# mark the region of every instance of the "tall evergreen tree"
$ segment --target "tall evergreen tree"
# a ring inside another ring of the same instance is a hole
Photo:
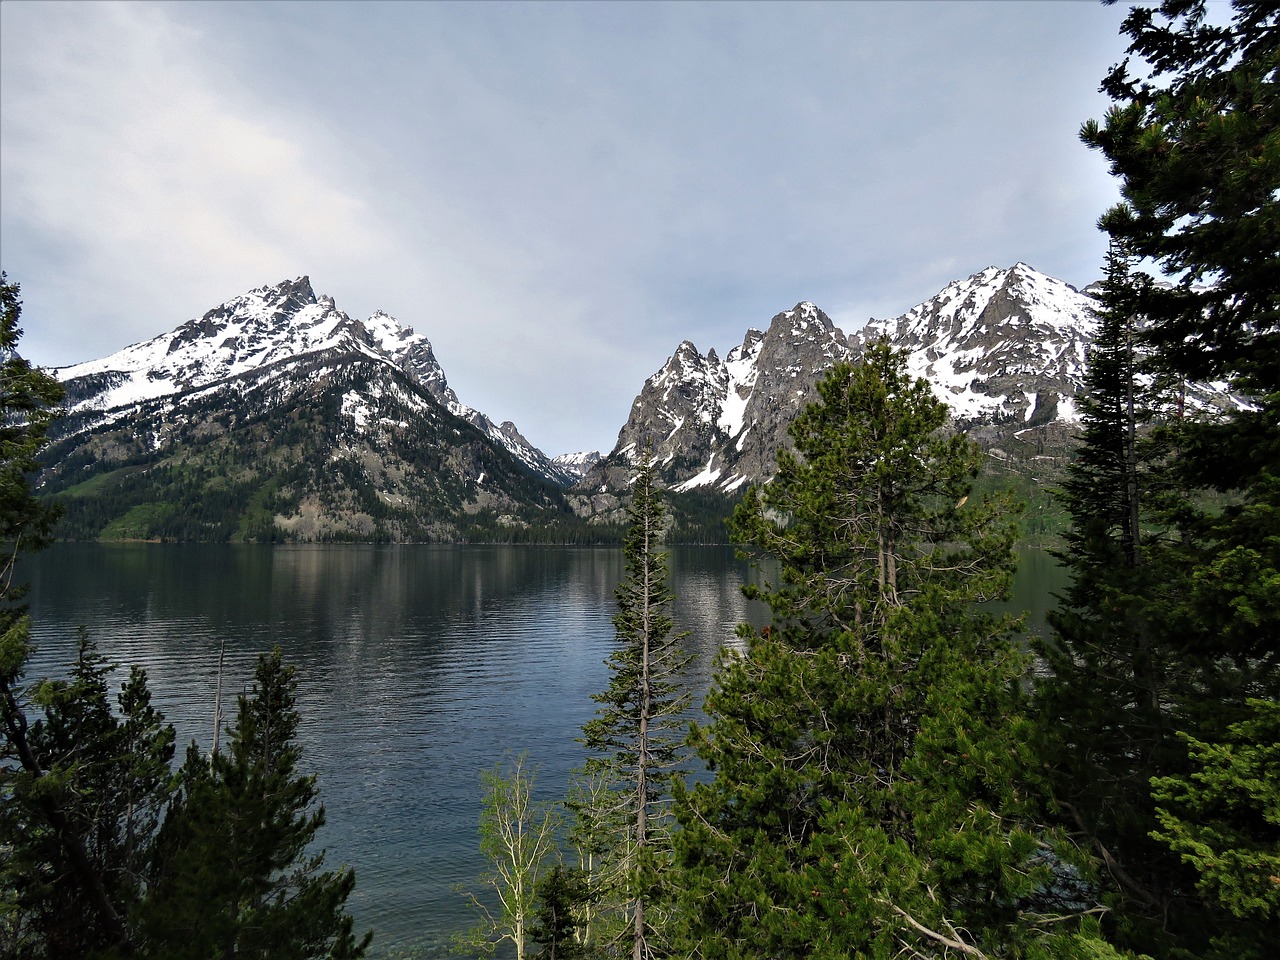
[[[57,508],[41,501],[31,492],[30,479],[40,468],[39,453],[46,444],[49,428],[60,412],[63,390],[55,378],[33,366],[16,351],[22,334],[20,286],[0,271],[0,542],[5,548],[0,563],[0,600],[8,607],[3,624],[7,627],[21,612],[11,606],[21,595],[13,580],[13,561],[20,552],[38,549],[47,544],[52,526],[57,517]]]
[[[1202,417],[1187,409],[1153,424],[1151,435],[1171,482],[1152,506],[1150,525],[1128,530],[1098,522],[1104,499],[1122,495],[1117,476],[1128,471],[1122,452],[1097,431],[1088,440],[1076,475],[1075,533],[1065,557],[1076,579],[1057,624],[1060,654],[1042,700],[1058,713],[1061,738],[1083,762],[1064,768],[1058,794],[1079,803],[1071,808],[1114,880],[1117,941],[1155,954],[1176,950],[1237,956],[1240,942],[1280,938],[1273,923],[1237,916],[1196,892],[1196,875],[1148,838],[1159,828],[1148,778],[1159,775],[1165,796],[1193,786],[1197,766],[1182,743],[1219,743],[1231,732],[1252,731],[1250,697],[1274,702],[1280,683],[1280,423],[1280,22],[1274,3],[1233,0],[1230,22],[1210,22],[1203,0],[1166,0],[1157,6],[1133,8],[1122,26],[1139,69],[1123,61],[1107,75],[1102,88],[1116,103],[1103,122],[1084,125],[1082,139],[1104,153],[1121,182],[1122,199],[1099,223],[1130,255],[1156,263],[1174,282],[1135,287],[1127,308],[1143,318],[1145,344],[1156,373],[1176,382],[1221,379],[1251,402],[1226,416]],[[1148,540],[1143,551],[1129,550],[1139,533]]]
[[[141,925],[150,954],[175,960],[261,956],[291,960],[363,957],[373,934],[357,939],[345,905],[356,880],[351,869],[324,870],[325,851],[313,852],[312,844],[325,819],[314,776],[298,773],[301,750],[297,743],[296,677],[278,649],[259,658],[252,693],[240,696],[228,750],[205,757],[192,743],[182,768],[180,792],[169,810],[159,837],[154,880]]]
[[[970,440],[944,431],[947,412],[924,381],[907,377],[904,358],[882,343],[871,346],[861,367],[839,365],[818,385],[820,400],[803,411],[791,428],[795,451],[779,453],[777,475],[768,486],[749,492],[733,521],[738,540],[777,562],[781,581],[747,591],[769,603],[774,623],[760,634],[743,627],[746,652],[725,654],[706,704],[711,723],[694,731],[694,743],[715,779],[678,795],[678,931],[684,953],[705,958],[995,955],[1069,955],[1097,947],[1089,921],[1074,919],[1081,895],[1059,867],[1065,852],[1042,826],[1034,728],[1028,720],[1021,685],[1026,665],[1015,644],[1014,621],[975,610],[974,603],[1006,595],[1014,567],[1012,517],[1004,501],[968,499],[982,456]]]
[[[1170,647],[1162,619],[1163,590],[1172,562],[1167,528],[1152,524],[1159,505],[1168,500],[1159,469],[1165,457],[1149,432],[1160,413],[1157,388],[1146,367],[1137,305],[1147,278],[1133,275],[1129,259],[1114,241],[1108,255],[1096,333],[1089,350],[1085,392],[1079,399],[1083,434],[1080,452],[1068,471],[1061,496],[1073,519],[1060,557],[1072,578],[1050,618],[1055,636],[1037,646],[1049,669],[1039,685],[1039,711],[1053,737],[1053,789],[1065,820],[1101,863],[1114,891],[1112,921],[1130,927],[1143,915],[1162,925],[1172,902],[1193,883],[1186,869],[1149,834],[1155,821],[1148,781],[1181,754],[1168,710],[1175,691],[1185,679],[1177,654]],[[1124,942],[1150,944],[1132,931],[1119,937]]]
[[[30,649],[28,617],[22,599],[24,587],[14,581],[14,563],[22,553],[46,545],[57,510],[34,496],[30,483],[64,392],[55,379],[34,367],[18,353],[21,311],[20,288],[0,272],[0,550],[0,722],[4,735],[0,756],[0,886],[0,945],[15,956],[83,958],[110,949],[127,955],[134,948],[127,917],[143,886],[139,874],[152,824],[150,817],[160,799],[172,735],[150,706],[144,676],[134,672],[120,698],[124,717],[113,714],[106,689],[107,669],[90,641],[83,639],[70,681],[23,686],[23,677]],[[29,725],[28,712],[41,716]]]
[[[575,869],[557,863],[538,884],[537,901],[529,937],[542,948],[536,956],[542,960],[578,960],[587,954],[580,938],[581,921],[580,909],[588,894],[586,877]]]
[[[602,860],[596,872],[597,893],[606,903],[618,894],[628,913],[624,934],[632,960],[642,960],[662,952],[657,940],[663,926],[653,913],[661,905],[661,878],[668,866],[671,821],[669,811],[672,783],[681,770],[683,733],[677,719],[689,703],[677,680],[690,659],[682,653],[669,609],[673,598],[667,586],[668,568],[662,545],[666,529],[666,514],[657,486],[648,450],[642,453],[633,483],[624,548],[626,575],[616,591],[618,611],[613,620],[618,643],[608,661],[613,675],[607,690],[593,697],[600,706],[594,719],[584,724],[582,740],[590,754],[586,776],[597,778],[596,806],[578,809],[589,826],[587,843],[595,846]],[[601,844],[599,832],[616,825],[622,833]]]

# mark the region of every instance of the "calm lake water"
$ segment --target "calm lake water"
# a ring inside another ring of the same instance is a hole
[[[469,883],[484,869],[476,848],[481,773],[509,753],[527,751],[544,798],[561,797],[570,770],[581,762],[580,727],[595,711],[591,695],[607,686],[615,588],[624,573],[620,549],[564,547],[59,544],[26,560],[19,575],[32,585],[30,600],[37,649],[28,677],[61,675],[74,652],[77,628],[85,624],[110,660],[146,666],[155,701],[178,730],[179,758],[188,740],[210,745],[219,648],[225,639],[224,708],[234,718],[234,695],[249,686],[257,655],[279,644],[298,671],[304,766],[318,774],[328,821],[320,835],[330,863],[354,865],[358,885],[350,903],[360,929],[375,928],[374,955],[445,956],[450,935],[470,925],[472,917],[455,885]],[[696,697],[706,691],[715,654],[741,621],[767,622],[762,606],[745,602],[738,589],[752,571],[727,548],[675,548],[670,557],[676,621],[693,659],[688,683]],[[1043,552],[1024,555],[1013,607],[1030,610],[1032,624],[1041,623],[1052,592],[1063,587],[1062,573]]]

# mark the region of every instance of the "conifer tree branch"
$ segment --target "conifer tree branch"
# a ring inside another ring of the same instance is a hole
[[[959,934],[950,923],[944,920],[953,936],[948,936],[931,929],[925,926],[896,904],[881,900],[881,904],[887,906],[906,921],[908,925],[925,937],[948,948],[957,950],[978,960],[988,960],[987,955],[976,947],[954,938]]]

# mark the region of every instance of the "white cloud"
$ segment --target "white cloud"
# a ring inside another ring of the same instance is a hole
[[[249,288],[304,273],[355,317],[381,307],[430,337],[460,399],[498,419],[509,419],[550,452],[611,443],[637,390],[682,338],[722,351],[802,298],[815,301],[847,328],[907,309],[961,275],[1022,259],[1076,284],[1091,279],[1104,247],[1092,223],[1113,194],[1101,163],[1075,142],[1079,121],[1102,110],[1095,86],[1122,45],[1114,33],[1122,12],[1085,4],[578,4],[51,4],[8,0],[0,6],[0,252],[5,270],[24,283],[28,355],[45,364],[89,359],[164,330]]]
[[[13,238],[26,229],[39,236],[72,238],[64,267],[75,283],[54,296],[78,314],[98,315],[107,323],[92,347],[117,349],[120,299],[128,299],[132,314],[156,304],[155,287],[166,287],[163,303],[179,289],[196,305],[272,279],[306,271],[306,263],[342,257],[357,265],[390,253],[387,242],[362,200],[325,178],[312,163],[296,129],[277,129],[279,117],[256,116],[234,104],[235,80],[217,74],[217,62],[208,55],[216,40],[174,22],[162,6],[103,4],[5,5],[3,133],[3,183],[5,215],[22,226],[5,230]],[[16,276],[25,255],[15,240],[6,243],[6,267]],[[83,353],[88,343],[64,344],[57,354]],[[41,300],[50,294],[28,287],[27,298]]]

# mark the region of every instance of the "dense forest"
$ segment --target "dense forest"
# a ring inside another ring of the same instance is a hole
[[[745,492],[730,521],[734,542],[777,574],[748,590],[772,611],[767,628],[740,627],[738,648],[723,652],[701,722],[679,730],[681,668],[663,550],[669,506],[642,456],[624,529],[625,577],[618,590],[611,680],[583,733],[584,763],[562,804],[534,804],[530,771],[518,760],[488,772],[480,836],[491,896],[459,951],[567,958],[1175,958],[1262,960],[1280,943],[1280,128],[1280,15],[1269,1],[1233,0],[1229,23],[1210,22],[1203,0],[1166,0],[1127,15],[1130,55],[1102,83],[1115,107],[1081,131],[1121,181],[1122,200],[1099,220],[1110,241],[1098,336],[1090,355],[1082,448],[1057,497],[1068,518],[1060,559],[1072,576],[1045,640],[1032,652],[1019,646],[1012,619],[986,614],[977,602],[1006,595],[1015,565],[1016,501],[979,473],[983,457],[972,441],[943,429],[949,413],[888,345],[873,346],[860,366],[836,366],[794,424],[774,481]],[[175,770],[173,732],[151,705],[145,673],[134,669],[112,703],[103,660],[87,639],[67,681],[24,684],[29,628],[11,558],[48,540],[56,511],[29,488],[58,401],[59,385],[20,358],[18,285],[3,281],[0,519],[8,560],[0,595],[0,952],[21,958],[358,957],[369,949],[345,908],[355,880],[308,846],[323,818],[316,782],[299,768],[294,674],[277,653],[264,656],[219,749],[191,749]],[[1219,419],[1191,417],[1180,400],[1182,383],[1225,380],[1252,405]]]

